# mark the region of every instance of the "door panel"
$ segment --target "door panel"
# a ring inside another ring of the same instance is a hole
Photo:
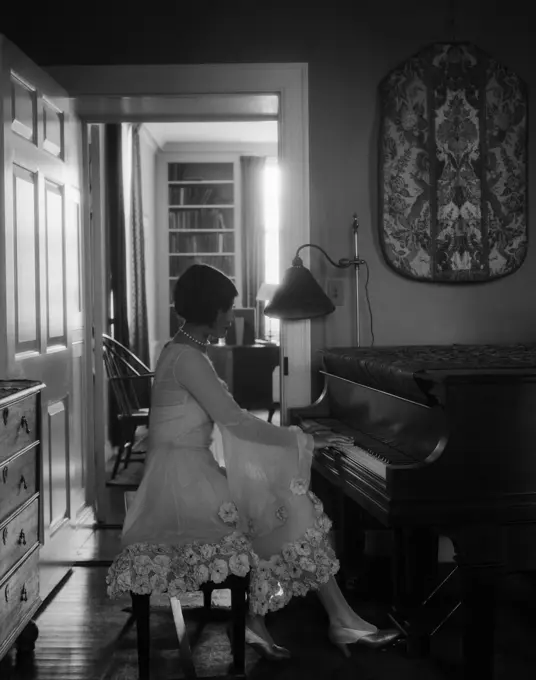
[[[45,216],[46,250],[47,309],[47,350],[58,346],[65,347],[67,340],[67,332],[65,320],[66,310],[65,287],[66,287],[64,261],[65,261],[64,196],[62,186],[45,179]]]
[[[40,519],[41,557],[41,597],[45,597],[65,574],[76,554],[76,542],[81,540],[81,532],[74,531],[77,514],[84,505],[84,465],[85,399],[90,397],[84,378],[86,371],[84,294],[82,280],[80,245],[82,241],[81,222],[81,130],[68,97],[51,78],[23,55],[16,47],[0,36],[0,91],[4,107],[3,147],[4,193],[2,208],[5,226],[1,235],[5,272],[0,274],[2,287],[0,357],[1,377],[18,375],[43,381],[46,386],[43,394],[41,432],[43,466],[40,477],[43,511]]]
[[[66,398],[59,401],[48,404],[48,423],[49,439],[48,446],[50,453],[50,485],[48,490],[49,494],[50,514],[51,521],[49,526],[51,533],[69,517],[68,497],[69,487],[68,473],[69,469],[69,439],[68,416],[68,403]]]
[[[30,351],[38,351],[40,344],[39,321],[38,260],[38,237],[36,216],[37,192],[37,176],[21,167],[14,164],[13,169],[15,264],[16,271],[15,304],[16,309],[15,330],[15,352],[20,353]]]
[[[13,131],[29,141],[35,143],[37,131],[37,94],[35,89],[30,84],[26,83],[14,73],[10,72],[11,90],[11,100],[12,116],[11,127]]]

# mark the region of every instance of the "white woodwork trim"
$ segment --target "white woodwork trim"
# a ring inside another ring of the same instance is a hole
[[[98,265],[94,258],[93,235],[91,227],[91,202],[88,190],[82,190],[81,195],[81,223],[80,227],[81,251],[81,262],[82,288],[84,319],[85,369],[83,377],[84,401],[86,416],[82,433],[83,439],[84,460],[85,502],[96,513],[96,497],[95,418],[95,405],[96,393],[94,388],[95,354],[93,350],[94,307],[93,302],[93,279]],[[89,149],[88,126],[82,125],[82,182],[84,187],[90,187],[89,164]]]
[[[104,369],[102,336],[106,311],[105,292],[105,267],[103,227],[105,181],[100,169],[103,156],[103,141],[100,126],[92,126],[90,130],[90,142],[89,155],[91,159],[91,208],[93,215],[92,222],[88,223],[89,238],[93,264],[92,270],[91,293],[93,309],[93,321],[91,343],[93,350],[94,363],[92,369],[92,379],[94,383],[93,399],[94,423],[93,433],[94,449],[93,471],[95,480],[94,492],[97,519],[102,522],[106,522],[109,509],[105,483],[106,479],[106,390],[107,386]]]
[[[153,135],[150,131],[146,126],[142,125],[140,129],[140,135],[148,145],[154,153],[158,153],[161,149],[160,145],[156,140]]]
[[[248,154],[278,157],[278,142],[254,142],[250,141],[246,142],[177,142],[166,143],[160,148],[163,153],[208,154],[215,156],[219,154],[230,154],[236,156]]]
[[[169,332],[169,248],[168,244],[169,234],[168,197],[168,173],[167,164],[168,160],[167,155],[161,152],[156,155],[155,167],[156,171],[155,204],[154,255],[155,283],[155,323],[156,327],[154,332],[155,346],[150,347],[151,367],[156,366],[159,352],[162,346],[162,340]]]
[[[280,257],[283,271],[290,264],[297,248],[309,241],[310,225],[309,221],[308,92],[308,67],[305,63],[271,64],[146,65],[92,66],[71,66],[49,67],[49,71],[77,101],[77,112],[83,120],[105,122],[135,120],[177,120],[181,97],[198,98],[204,95],[278,94],[280,102],[279,119],[280,123],[279,150],[282,184]],[[310,321],[285,323],[284,338],[284,349],[289,361],[289,375],[282,382],[282,407],[283,421],[288,407],[309,405],[311,397],[311,352]],[[303,260],[308,263],[307,252]]]

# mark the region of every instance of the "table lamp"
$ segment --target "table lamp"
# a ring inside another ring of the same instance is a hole
[[[271,301],[274,294],[278,287],[278,284],[273,283],[263,282],[259,288],[256,298],[260,302],[264,302],[265,305]],[[268,317],[269,324],[265,328],[265,336],[269,342],[275,342],[278,331],[273,329],[271,318]]]

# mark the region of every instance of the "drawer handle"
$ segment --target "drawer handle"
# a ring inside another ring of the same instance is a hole
[[[21,429],[23,429],[28,435],[30,432],[29,424],[25,415],[23,415],[21,419],[20,425]]]
[[[19,490],[22,486],[24,489],[25,490],[27,490],[27,484],[24,475],[21,475],[20,481],[19,484]]]
[[[25,585],[24,585],[21,592],[20,599],[21,602],[26,602],[28,599],[27,593]]]
[[[4,426],[7,426],[7,423],[9,415],[9,408],[7,407],[6,406],[3,410],[3,420]]]
[[[8,528],[6,527],[4,527],[2,534],[2,541],[5,546],[7,544],[8,532]]]
[[[26,545],[26,540],[25,533],[23,529],[21,529],[18,541],[19,546],[20,545]]]
[[[10,587],[9,589],[9,584],[10,583],[6,584],[4,595],[6,603],[10,602],[9,601],[9,593]]]
[[[8,468],[9,467],[5,466],[2,471],[2,479],[4,484],[8,483],[7,482],[8,476]]]

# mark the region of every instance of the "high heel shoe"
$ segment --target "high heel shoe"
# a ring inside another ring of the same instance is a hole
[[[387,629],[379,630],[374,633],[369,633],[354,629],[336,626],[330,626],[328,635],[331,642],[339,648],[347,658],[351,655],[346,645],[353,644],[357,644],[374,649],[381,649],[393,643],[400,635],[400,631],[396,629]]]
[[[245,642],[250,646],[261,656],[265,659],[273,661],[278,661],[291,658],[291,654],[288,649],[272,642],[270,642],[260,636],[246,626],[245,631]],[[227,631],[229,638],[232,644],[232,627],[228,626]]]
[[[256,652],[264,658],[270,660],[280,660],[289,659],[291,655],[290,651],[286,648],[268,641],[255,633],[246,626],[245,634],[246,644],[250,645]]]

